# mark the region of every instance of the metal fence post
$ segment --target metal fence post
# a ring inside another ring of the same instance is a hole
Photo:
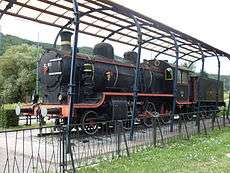
[[[196,119],[197,129],[199,135],[200,133],[200,112],[198,112]]]
[[[227,111],[226,118],[228,119],[228,123],[230,123],[229,115],[230,107],[230,91],[229,93],[229,99]]]
[[[188,140],[190,139],[189,135],[186,121],[184,117],[185,117],[183,114],[181,121],[183,121],[183,123],[185,128],[186,136]]]
[[[181,133],[182,125],[181,116],[183,115],[179,114],[178,113],[179,117],[179,133]]]
[[[161,138],[161,142],[163,146],[164,144],[164,140],[163,133],[161,127],[161,123],[159,119],[159,115],[156,120],[157,120],[157,126],[158,126]]]
[[[120,151],[121,147],[120,149],[121,145],[121,126],[119,122],[117,121],[116,120],[116,125],[117,139],[117,151],[118,157],[121,157],[121,153],[120,155],[121,149]]]
[[[43,124],[42,120],[43,118],[41,114],[41,111],[40,110],[38,111],[37,112],[39,119],[39,137],[42,137],[42,122]]]
[[[207,131],[206,127],[203,116],[203,111],[201,114],[201,118],[204,129],[205,133],[205,135],[207,135]]]
[[[214,127],[215,123],[214,125],[215,121],[216,112],[215,111],[212,115],[212,130],[214,130]]]
[[[67,168],[67,160],[65,159],[67,159],[66,155],[67,157],[66,152],[66,138],[65,129],[63,129],[62,135],[61,139],[62,137],[61,141],[62,145],[62,166],[61,164],[63,173],[65,173],[65,172]]]
[[[59,139],[59,151],[60,155],[59,156],[59,172],[61,173],[62,171],[62,163],[63,165],[62,160],[62,137],[63,139],[62,134],[60,134]]]
[[[28,115],[26,115],[26,124],[25,124],[27,127],[28,123]]]
[[[122,120],[120,121],[121,131],[122,131],[125,144],[127,154],[128,158],[130,155],[127,141],[125,133],[123,126],[123,121]]]
[[[225,118],[226,114],[226,108],[224,106],[223,115],[223,125],[225,128],[226,125],[226,121],[225,120],[226,116]]]
[[[220,124],[219,121],[219,117],[216,116],[216,120],[217,124],[219,130],[221,130]]]
[[[156,143],[157,139],[156,140],[157,136],[157,124],[156,117],[154,116],[152,117],[153,131],[153,141],[154,147],[156,147]]]

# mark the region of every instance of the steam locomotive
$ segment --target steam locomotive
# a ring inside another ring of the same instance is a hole
[[[133,88],[135,72],[135,66],[137,57],[137,53],[132,51],[125,53],[123,59],[117,59],[114,55],[114,51],[112,45],[105,43],[98,43],[93,50],[93,55],[86,55],[78,53],[77,57],[76,72],[76,84],[74,92],[74,123],[81,123],[86,133],[93,134],[98,130],[97,122],[112,120],[128,120],[131,118],[133,102]],[[65,31],[61,33],[61,49],[49,49],[44,52],[39,62],[39,84],[41,89],[40,98],[43,102],[37,103],[38,98],[34,98],[34,104],[28,104],[17,110],[18,114],[31,115],[36,115],[40,113],[44,116],[49,116],[57,119],[57,123],[61,118],[65,124],[68,117],[68,89],[71,61],[71,32]],[[155,60],[144,60],[140,65],[140,74],[138,80],[138,90],[137,117],[143,120],[140,122],[149,127],[151,125],[149,112],[158,113],[161,117],[163,122],[168,122],[168,115],[172,112],[173,94],[173,84],[175,77],[175,66],[166,61],[153,59]],[[217,92],[216,94],[217,80],[196,76],[186,67],[179,67],[178,72],[176,111],[178,113],[183,112],[194,111],[198,103],[198,97],[200,97],[201,105],[204,109],[215,109]],[[219,81],[218,106],[224,105],[223,94],[223,83]],[[197,94],[198,81],[199,79],[201,94]]]

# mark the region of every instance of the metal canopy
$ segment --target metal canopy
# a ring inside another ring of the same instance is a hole
[[[211,46],[201,41],[152,19],[118,4],[108,0],[79,0],[80,24],[79,32],[85,34],[98,37],[102,39],[102,41],[109,40],[132,46],[134,49],[138,47],[138,34],[135,23],[133,19],[133,15],[137,19],[140,25],[142,34],[142,40],[141,47],[144,49],[154,52],[155,57],[163,54],[168,56],[177,58],[175,43],[176,40],[179,52],[179,59],[184,60],[190,63],[202,58],[201,49],[204,57],[216,56],[217,55],[226,57],[230,59],[230,55],[227,53]],[[72,0],[0,0],[0,12],[10,15],[26,19],[51,26],[62,28],[65,26],[69,30],[73,30],[74,26],[72,24],[73,19]],[[13,6],[9,9],[5,10],[7,6],[10,2],[13,2]]]

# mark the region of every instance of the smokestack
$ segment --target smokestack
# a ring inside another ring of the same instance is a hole
[[[130,62],[135,65],[137,61],[138,54],[137,53],[133,51],[128,51],[130,52],[126,52],[124,55],[124,59]]]
[[[107,43],[101,42],[103,43],[100,43],[96,44],[93,50],[93,54],[98,56],[102,56],[102,57],[110,59],[114,59],[114,51],[113,46]]]
[[[60,33],[61,41],[61,50],[67,53],[71,53],[72,50],[71,45],[71,38],[73,34],[73,33],[68,31],[64,31]]]

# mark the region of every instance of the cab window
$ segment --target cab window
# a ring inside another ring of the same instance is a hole
[[[167,68],[165,71],[165,80],[173,80],[173,72],[172,68]]]
[[[182,83],[184,84],[188,84],[188,73],[187,72],[183,72],[182,75]]]

